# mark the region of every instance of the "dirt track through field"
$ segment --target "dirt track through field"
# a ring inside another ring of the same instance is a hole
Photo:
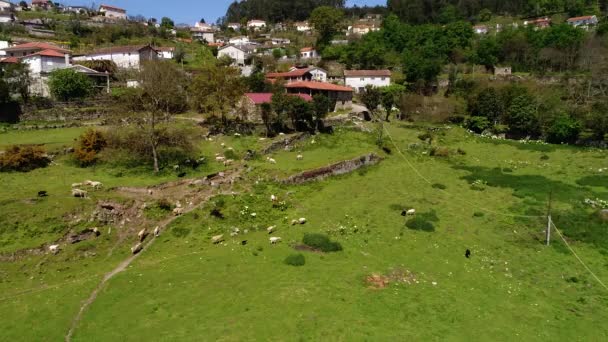
[[[100,292],[111,279],[119,273],[124,271],[136,258],[150,248],[157,238],[151,234],[152,237],[144,246],[143,250],[137,254],[131,255],[116,266],[113,270],[106,274],[101,281],[95,288],[87,299],[81,305],[78,312],[72,321],[69,329],[65,337],[65,341],[71,341],[73,335],[85,312],[94,302]],[[217,184],[230,184],[230,189],[223,192],[216,192],[211,188],[195,197],[191,199],[194,205],[184,210],[184,214],[191,212],[207,202],[211,198],[220,194],[234,194],[230,190],[232,185],[239,176],[241,170],[239,170],[227,175]],[[165,228],[180,216],[173,216],[162,221],[157,224],[162,234],[167,229]]]

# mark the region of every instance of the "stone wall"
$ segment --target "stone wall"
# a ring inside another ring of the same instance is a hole
[[[328,177],[349,173],[362,167],[376,164],[382,160],[379,156],[373,153],[372,153],[349,160],[340,162],[324,167],[303,172],[292,176],[286,179],[283,183],[292,184],[299,184],[311,181],[316,181],[324,179]]]

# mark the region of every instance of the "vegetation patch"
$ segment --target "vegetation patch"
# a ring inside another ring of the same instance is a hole
[[[305,265],[305,257],[302,253],[298,253],[296,254],[292,254],[288,256],[284,259],[284,263],[291,266],[295,266],[297,267]]]
[[[445,184],[438,183],[434,183],[432,186],[433,188],[443,190],[447,189],[447,186],[443,185]]]
[[[340,243],[331,241],[329,237],[325,235],[317,233],[308,233],[304,235],[303,240],[302,239],[303,244],[315,250],[320,251],[325,253],[341,251],[342,247]]]
[[[0,154],[0,171],[4,172],[9,171],[27,172],[39,168],[47,167],[51,161],[44,148],[37,146],[19,146],[15,145],[8,148],[4,153]]]
[[[416,217],[406,222],[406,227],[412,230],[415,230],[429,232],[434,232],[435,228],[432,222],[420,217]]]

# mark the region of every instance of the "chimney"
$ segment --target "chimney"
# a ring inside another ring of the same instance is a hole
[[[67,52],[64,56],[65,56],[65,62],[66,66],[69,66],[70,64],[70,56]]]

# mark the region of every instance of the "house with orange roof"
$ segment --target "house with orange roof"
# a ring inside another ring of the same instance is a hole
[[[72,52],[59,46],[50,43],[42,42],[28,42],[30,43],[19,44],[8,48],[2,49],[6,56],[11,57],[22,57],[36,53],[45,50],[51,50],[56,51],[63,54],[68,54]]]
[[[276,82],[276,80],[282,80],[287,83],[291,83],[301,81],[312,81],[327,82],[327,71],[323,69],[317,67],[297,68],[293,67],[287,72],[266,73],[266,79],[272,83]]]
[[[568,24],[575,27],[579,27],[588,28],[589,26],[596,25],[598,24],[598,20],[596,16],[594,15],[582,16],[570,18],[567,21]]]
[[[291,94],[305,94],[313,97],[318,94],[321,94],[336,102],[336,108],[344,108],[351,107],[354,89],[350,87],[332,84],[332,83],[309,81],[300,81],[291,83],[285,85],[287,92]]]

